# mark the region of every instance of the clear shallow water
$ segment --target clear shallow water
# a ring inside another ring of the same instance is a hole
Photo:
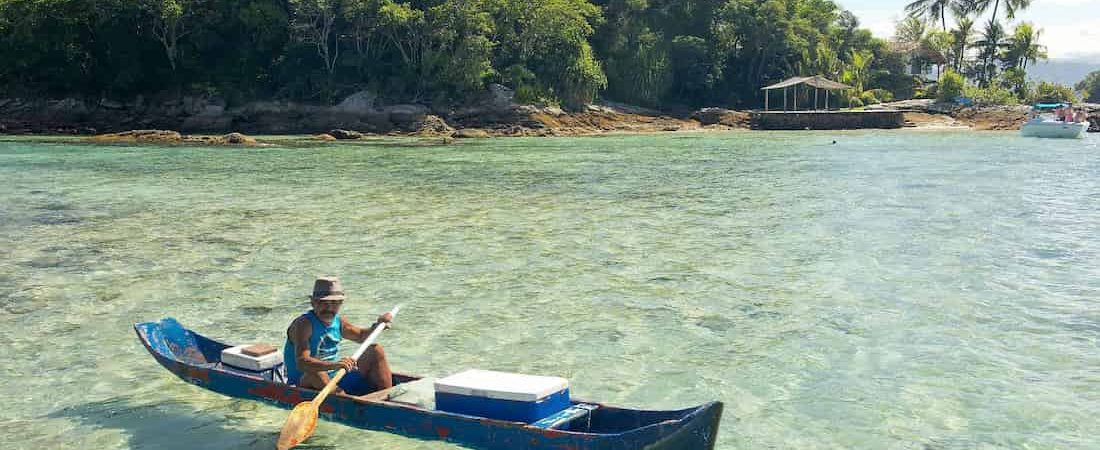
[[[315,275],[340,275],[351,295],[343,314],[365,322],[397,302],[406,304],[397,327],[382,338],[397,371],[441,376],[470,367],[566,376],[578,397],[641,408],[682,408],[717,398],[726,403],[719,449],[1092,449],[1100,446],[1100,138],[1081,141],[1029,140],[1011,133],[915,132],[689,134],[566,139],[501,139],[432,147],[404,139],[367,144],[249,149],[80,146],[0,140],[0,392],[0,448],[271,448],[287,412],[258,403],[228,399],[185,384],[161,369],[137,342],[130,324],[170,316],[214,338],[281,343],[286,323],[307,306],[305,296]],[[452,446],[324,423],[310,443],[322,448],[438,449]]]

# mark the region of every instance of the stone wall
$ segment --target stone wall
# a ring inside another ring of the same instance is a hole
[[[905,122],[903,111],[861,111],[841,112],[837,111],[823,112],[757,112],[752,113],[751,122],[752,128],[768,130],[826,130],[849,129],[866,129],[873,128],[892,129],[904,127]]]

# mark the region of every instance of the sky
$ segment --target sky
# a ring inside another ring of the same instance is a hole
[[[1027,21],[1042,29],[1040,43],[1047,47],[1049,57],[1053,60],[1066,59],[1084,59],[1100,61],[1100,0],[1033,0],[1030,8],[1016,15],[1012,23]],[[860,20],[862,27],[870,29],[877,37],[892,37],[896,22],[905,16],[904,7],[912,0],[835,0],[845,9],[852,11]],[[948,27],[952,26],[952,18],[948,15]],[[1004,18],[1003,5],[999,16]]]

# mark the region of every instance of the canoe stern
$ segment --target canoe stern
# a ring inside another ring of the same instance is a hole
[[[643,448],[647,450],[714,450],[718,436],[718,430],[724,405],[720,402],[712,402],[701,406],[694,412],[683,419],[675,429],[657,441]]]

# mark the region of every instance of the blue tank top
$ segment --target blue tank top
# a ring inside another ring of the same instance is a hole
[[[309,320],[312,327],[312,331],[308,343],[311,356],[317,359],[333,362],[338,361],[338,354],[339,344],[342,339],[341,328],[341,319],[338,313],[330,325],[325,325],[312,310],[302,315]],[[284,348],[284,362],[286,369],[288,381],[292,384],[298,384],[302,375],[297,366],[297,352],[288,336]]]

